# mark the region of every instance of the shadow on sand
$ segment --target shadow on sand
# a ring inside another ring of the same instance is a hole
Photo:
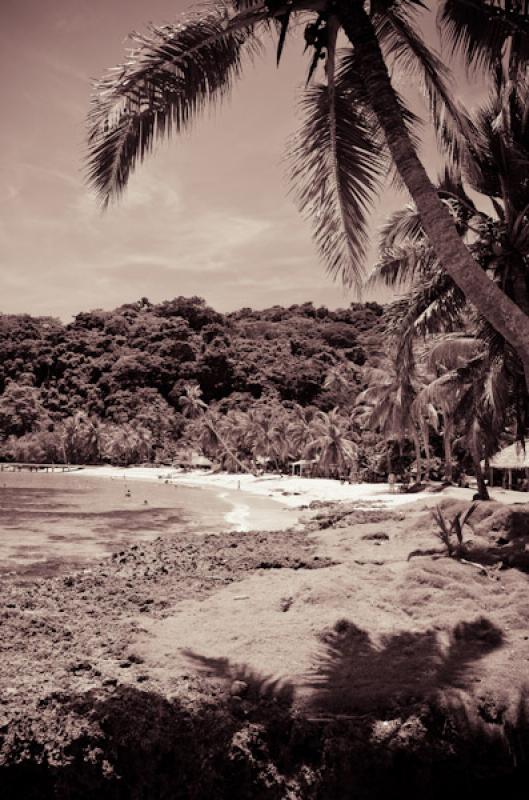
[[[306,707],[312,711],[330,714],[357,714],[388,713],[419,702],[429,701],[451,689],[466,689],[472,682],[472,667],[474,663],[503,644],[503,633],[490,621],[483,617],[470,622],[462,622],[454,627],[444,645],[435,631],[397,633],[383,636],[376,645],[372,642],[368,633],[347,620],[341,620],[321,635],[321,647],[317,655],[315,667],[307,677],[305,688],[309,690]]]
[[[443,691],[468,686],[473,662],[503,643],[501,632],[485,618],[457,625],[443,648],[432,633],[392,635],[374,646],[366,632],[343,620],[324,635],[317,665],[309,680],[311,692],[306,708],[293,707],[293,686],[224,659],[213,659],[187,652],[197,671],[211,678],[211,692],[205,700],[172,699],[130,686],[94,690],[75,696],[53,694],[41,702],[33,718],[15,720],[0,730],[0,783],[4,800],[180,800],[367,800],[405,797],[409,800],[445,800],[447,796],[471,798],[525,798],[529,777],[529,719],[527,698],[523,694],[515,711],[481,714],[463,701],[441,699]],[[409,704],[389,713],[399,691]],[[344,707],[352,714],[343,717]]]

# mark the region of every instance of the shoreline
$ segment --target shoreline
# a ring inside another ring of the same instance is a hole
[[[163,481],[173,484],[190,487],[218,489],[222,492],[240,492],[251,496],[271,499],[290,509],[303,510],[313,502],[326,503],[356,503],[367,510],[384,509],[388,510],[409,504],[416,504],[422,501],[438,501],[448,498],[471,502],[476,490],[451,486],[438,491],[426,490],[413,494],[390,493],[388,483],[343,483],[335,479],[309,478],[271,473],[261,475],[221,472],[211,474],[200,470],[183,472],[171,467],[144,466],[118,467],[110,466],[84,466],[80,473],[88,476],[109,478],[114,480]],[[507,504],[525,503],[529,502],[529,493],[495,488],[489,489],[491,500]],[[235,509],[226,515],[236,519],[242,518],[245,514]],[[219,494],[219,499],[228,498],[238,507],[246,504],[235,503],[233,496]]]
[[[198,471],[183,474],[172,468],[152,466],[144,467],[84,466],[77,471],[61,473],[67,478],[78,477],[104,479],[121,482],[129,481],[138,483],[165,484],[192,489],[206,489],[215,493],[216,498],[226,505],[232,506],[222,514],[223,521],[228,525],[230,530],[243,533],[258,530],[286,530],[299,524],[299,504],[288,502],[288,498],[247,486],[241,479],[245,476],[222,474],[222,480],[207,480],[219,476],[208,476]],[[270,504],[268,500],[275,500],[274,505]],[[244,492],[244,496],[238,492],[239,488]]]

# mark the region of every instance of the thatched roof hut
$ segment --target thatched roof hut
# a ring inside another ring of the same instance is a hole
[[[489,462],[489,483],[492,487],[494,484],[495,471],[499,470],[501,474],[503,486],[510,489],[515,488],[527,491],[529,488],[529,448],[525,449],[517,442],[501,449]],[[521,475],[519,471],[523,471]]]
[[[180,455],[174,459],[173,464],[174,466],[178,466],[183,468],[192,469],[200,468],[205,469],[211,469],[214,463],[209,459],[202,455],[197,453],[191,453],[187,452]]]
[[[496,469],[509,470],[514,470],[529,469],[529,447],[525,449],[518,443],[514,443],[500,450],[494,457],[490,459],[490,466]]]

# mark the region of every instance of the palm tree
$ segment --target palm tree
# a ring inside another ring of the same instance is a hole
[[[421,481],[422,475],[421,452],[418,420],[414,413],[414,402],[417,392],[411,371],[395,357],[382,368],[366,370],[366,379],[369,385],[357,398],[354,416],[362,426],[372,431],[376,431],[389,443],[396,441],[400,443],[407,439],[412,441],[415,448],[417,467],[417,482]],[[391,456],[391,448],[387,448],[388,473],[392,473]]]
[[[317,457],[319,468],[326,473],[334,472],[340,475],[349,474],[349,471],[356,461],[358,450],[356,442],[351,438],[348,419],[341,415],[339,409],[335,408],[329,413],[318,411],[311,422],[311,438],[306,447],[306,454],[310,457]]]
[[[505,54],[508,53],[508,67],[505,77],[507,82],[512,83],[526,68],[529,55],[529,4],[524,0],[441,0],[438,19],[454,50],[460,50],[469,64],[488,67],[496,71],[505,61]]]
[[[450,405],[442,416],[455,410],[460,418],[466,417],[464,445],[472,454],[475,470],[480,482],[480,448],[488,452],[498,440],[499,425],[512,426],[518,439],[524,438],[529,423],[529,398],[519,359],[502,337],[474,313],[457,287],[440,268],[434,252],[426,239],[416,209],[410,206],[394,214],[381,232],[381,260],[370,279],[371,283],[412,287],[401,301],[395,303],[387,316],[392,320],[392,330],[399,337],[401,351],[413,348],[420,336],[457,331],[460,341],[448,340],[449,348],[461,347],[465,338],[471,337],[482,354],[478,360],[471,352],[465,375],[461,363],[446,365],[431,391],[444,391]],[[467,236],[471,250],[483,268],[521,308],[529,310],[529,185],[526,178],[529,161],[529,120],[527,113],[529,82],[521,79],[509,91],[506,112],[504,87],[497,86],[487,103],[474,117],[463,177],[447,169],[438,184],[438,191],[453,215],[461,235]],[[494,211],[493,216],[478,210],[464,186],[490,198]],[[447,372],[464,382],[460,388],[453,384]],[[458,410],[457,395],[466,398],[462,410]]]
[[[441,374],[421,389],[414,402],[415,413],[424,413],[427,407],[433,408],[437,413],[437,418],[430,416],[436,430],[439,428],[438,415],[442,416],[442,432],[444,456],[445,480],[451,484],[453,477],[453,445],[455,433],[455,409],[458,400],[457,393],[460,388],[452,374]]]
[[[226,418],[215,411],[206,407],[200,416],[194,419],[186,432],[186,438],[193,445],[199,444],[204,454],[209,457],[216,457],[220,449],[224,458],[229,464],[230,468],[240,469],[244,472],[252,472],[236,453],[236,447],[231,446],[229,434],[233,435],[234,428],[230,426],[230,421],[226,422]]]
[[[303,457],[306,452],[308,443],[311,439],[312,421],[316,413],[317,413],[313,407],[303,407],[296,403],[292,409],[287,435],[289,443],[295,457],[299,459]]]
[[[414,15],[422,0],[372,0],[367,11],[363,0],[226,0],[188,17],[180,24],[153,27],[148,35],[135,37],[138,45],[123,66],[113,71],[98,84],[90,117],[89,178],[105,204],[123,190],[135,165],[151,151],[155,139],[188,128],[203,107],[224,97],[240,73],[244,58],[254,56],[261,46],[261,35],[279,26],[278,61],[290,21],[307,20],[305,40],[312,53],[310,79],[321,57],[325,59],[325,81],[307,88],[303,102],[306,120],[292,147],[293,173],[300,209],[314,219],[314,236],[329,271],[349,284],[359,284],[366,250],[366,230],[370,204],[387,173],[388,161],[393,164],[415,202],[424,230],[443,268],[486,320],[518,353],[529,388],[529,316],[490,279],[469,252],[418,157],[410,130],[415,120],[392,85],[388,67],[418,72],[429,96],[430,107],[440,138],[454,159],[470,126],[450,98],[445,67],[418,36]],[[475,43],[476,36],[459,12],[464,0],[444,0],[442,17],[455,46],[466,45],[469,60],[480,58],[496,64],[499,56],[490,41]],[[515,34],[502,34],[512,16],[500,5],[491,23],[522,57],[527,37],[521,10],[514,15]],[[351,45],[342,55],[336,51],[337,36],[342,30]]]
[[[274,464],[276,469],[279,469],[280,457],[277,446],[274,424],[270,410],[275,417],[278,413],[284,413],[282,407],[277,408],[275,404],[272,404],[271,409],[261,406],[249,410],[245,415],[243,435],[248,447],[252,453],[255,462],[257,463],[261,460],[270,461]]]
[[[184,394],[177,400],[182,410],[183,416],[189,419],[194,419],[202,415],[207,408],[207,404],[202,399],[202,391],[199,385],[192,384],[186,384],[184,387]]]
[[[360,367],[345,365],[341,363],[333,366],[328,371],[323,386],[324,389],[328,390],[334,394],[339,406],[342,408],[353,406],[356,389],[354,378],[355,374],[362,372]]]
[[[182,409],[182,415],[192,421],[196,421],[197,425],[191,425],[187,431],[187,437],[194,445],[197,438],[205,455],[215,456],[220,447],[225,454],[236,467],[240,467],[244,472],[249,470],[235,454],[220,430],[223,421],[220,415],[209,409],[207,405],[202,399],[202,389],[196,384],[185,384],[184,389],[184,394],[179,398],[178,402]]]
[[[108,423],[102,426],[101,435],[101,455],[110,462],[122,465],[129,465],[149,460],[152,453],[152,433],[145,427],[128,423],[117,425],[113,423]]]
[[[101,431],[96,419],[90,417],[83,412],[78,412],[66,419],[60,429],[64,463],[93,463],[99,461],[101,442]]]
[[[481,464],[482,459],[490,457],[498,448],[501,433],[504,429],[508,402],[504,386],[500,387],[491,374],[494,369],[490,362],[489,354],[479,338],[471,337],[466,332],[445,337],[435,344],[430,351],[428,359],[430,369],[438,374],[422,391],[416,401],[420,403],[429,402],[439,410],[443,417],[443,438],[445,449],[445,467],[447,480],[452,480],[452,446],[459,428],[461,432],[459,440],[471,457],[477,481],[480,499],[489,500]]]

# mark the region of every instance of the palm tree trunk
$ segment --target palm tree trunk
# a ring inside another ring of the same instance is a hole
[[[472,448],[472,458],[474,469],[476,476],[478,490],[479,500],[490,500],[490,498],[485,481],[480,459],[479,454],[476,453],[474,448]]]
[[[443,438],[445,469],[445,480],[451,483],[453,478],[453,467],[452,444],[452,436],[453,430],[451,421],[448,416],[444,415]]]
[[[420,439],[418,434],[415,429],[413,432],[413,439],[415,447],[416,461],[416,481],[418,484],[421,483],[422,475],[421,452],[421,448]]]
[[[430,448],[429,429],[427,423],[423,423],[421,426],[421,429],[423,437],[425,458],[425,474],[426,482],[430,482],[431,466],[431,453]]]
[[[248,467],[241,461],[219,433],[217,429],[215,429],[215,435],[224,450],[233,460],[237,465],[241,467],[242,471],[248,474],[254,474],[250,468]]]
[[[360,0],[338,0],[336,13],[345,32],[353,46],[361,69],[361,76],[372,106],[386,139],[387,144],[398,171],[412,198],[421,217],[423,227],[434,248],[442,266],[479,312],[491,325],[516,351],[523,365],[526,383],[529,390],[529,318],[486,274],[470,253],[459,235],[448,210],[439,197],[415,151],[407,130],[372,23]]]

